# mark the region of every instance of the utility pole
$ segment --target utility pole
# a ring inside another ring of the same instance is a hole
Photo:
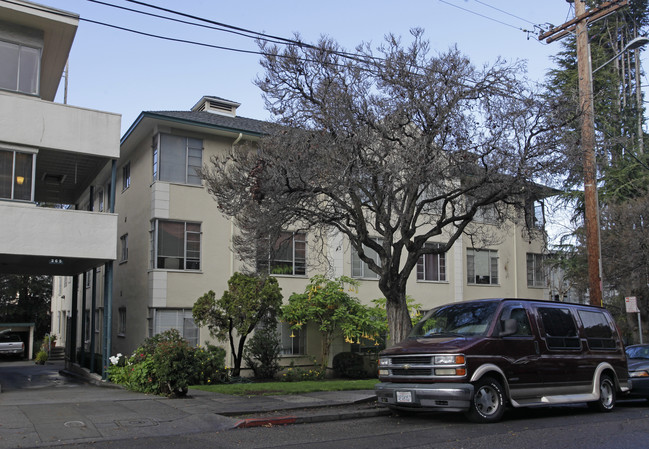
[[[594,110],[592,79],[592,69],[588,36],[588,24],[605,17],[628,4],[627,0],[607,2],[586,12],[584,0],[573,0],[575,5],[575,18],[570,21],[539,36],[539,40],[546,39],[548,43],[552,42],[574,32],[576,34],[579,86],[579,95],[581,118],[581,142],[583,155],[585,221],[590,304],[602,306],[602,288],[603,290],[600,239],[599,212],[597,186],[597,169],[595,145]]]

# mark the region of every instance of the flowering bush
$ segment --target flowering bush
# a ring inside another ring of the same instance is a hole
[[[200,383],[209,383],[227,381],[227,371],[224,364],[225,353],[223,349],[208,345],[208,349],[191,347],[175,328],[147,339],[128,359],[121,354],[109,358],[111,363],[108,369],[109,378],[112,382],[122,385],[131,390],[169,396],[182,396],[186,394],[190,385]]]
[[[304,367],[295,367],[292,361],[290,365],[286,370],[280,377],[280,380],[286,382],[304,381],[313,380],[320,380],[324,379],[325,375],[325,370],[321,369],[317,364],[315,358],[313,361],[314,366],[310,368]]]
[[[195,352],[195,363],[197,374],[196,384],[226,383],[229,379],[228,370],[225,364],[225,359],[226,353],[224,349],[215,345],[211,345],[206,342],[205,347],[198,347]]]

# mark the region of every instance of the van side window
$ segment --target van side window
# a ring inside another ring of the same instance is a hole
[[[588,344],[591,349],[598,350],[615,349],[617,345],[611,327],[608,322],[604,313],[600,312],[581,310],[579,310],[578,313],[583,325]]]
[[[501,326],[504,326],[504,320],[508,319],[512,319],[516,320],[517,324],[517,332],[510,336],[518,337],[523,336],[530,336],[532,335],[530,323],[526,312],[524,308],[519,305],[512,305],[514,306],[509,306],[503,310],[500,320],[501,320]]]
[[[576,326],[569,309],[550,307],[541,307],[538,309],[546,335],[546,343],[549,349],[580,349],[580,339],[579,339]]]

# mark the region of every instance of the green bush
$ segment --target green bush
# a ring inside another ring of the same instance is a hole
[[[366,377],[367,375],[364,366],[364,359],[360,354],[349,352],[342,352],[335,355],[333,359],[333,368],[336,374],[340,377],[356,379]]]
[[[113,382],[124,386],[130,390],[169,396],[182,396],[186,394],[190,385],[205,383],[223,382],[227,380],[227,370],[225,366],[225,350],[208,344],[207,348],[194,348],[185,340],[176,329],[171,329],[153,337],[147,338],[128,359],[121,354],[109,358],[111,363],[108,369],[109,379]]]
[[[278,333],[273,325],[268,325],[258,330],[257,330],[251,339],[246,344],[244,355],[244,359],[247,365],[253,370],[255,378],[262,379],[269,379],[274,378],[281,369],[279,362],[279,358],[281,350],[281,344]]]
[[[281,382],[282,381],[288,382],[314,380],[321,380],[325,378],[325,371],[320,368],[315,359],[312,359],[313,367],[309,368],[305,367],[295,367],[292,361],[290,365],[280,377]]]
[[[46,351],[42,350],[40,350],[37,354],[35,359],[35,363],[38,364],[44,364],[48,359],[48,354]]]
[[[223,348],[206,343],[204,347],[197,348],[194,354],[197,378],[194,383],[203,385],[217,383],[223,383],[229,381],[228,371],[225,365],[226,352]]]

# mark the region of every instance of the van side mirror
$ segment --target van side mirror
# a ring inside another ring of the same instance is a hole
[[[502,329],[499,335],[501,337],[509,336],[512,335],[516,334],[516,333],[518,329],[518,324],[516,319],[504,319],[506,320],[501,320],[501,323]]]

